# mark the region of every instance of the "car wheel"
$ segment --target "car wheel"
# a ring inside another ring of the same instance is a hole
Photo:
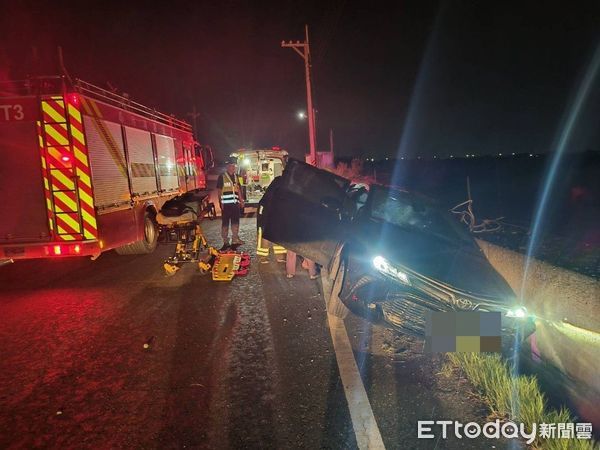
[[[340,259],[332,290],[328,298],[327,305],[327,309],[328,313],[343,319],[348,315],[349,311],[340,298],[339,295],[342,289],[344,279],[346,270],[344,260]]]
[[[158,234],[156,225],[152,217],[148,211],[146,211],[144,217],[144,237],[142,240],[116,248],[115,251],[120,255],[149,254],[155,250],[158,240]]]

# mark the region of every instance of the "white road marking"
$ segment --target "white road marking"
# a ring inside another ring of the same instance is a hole
[[[343,319],[327,313],[329,326],[340,374],[344,389],[345,395],[349,408],[357,443],[359,449],[385,449],[380,432],[378,427],[353,354],[352,348]],[[327,272],[323,269],[321,278],[323,287],[325,301],[332,288],[329,282]]]

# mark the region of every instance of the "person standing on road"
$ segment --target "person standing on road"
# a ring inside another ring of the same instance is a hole
[[[269,187],[273,187],[267,190],[259,202],[259,205],[257,211],[257,255],[259,257],[261,264],[269,263],[269,257],[271,246],[278,262],[285,262],[284,256],[286,253],[285,247],[279,245],[271,242],[264,238],[263,234],[264,224],[266,221],[267,212],[265,207],[269,202],[273,192],[281,181],[281,177],[279,176],[274,178]]]
[[[226,164],[226,171],[221,174],[217,181],[217,188],[219,191],[219,199],[222,215],[222,228],[221,233],[225,247],[229,245],[229,227],[231,224],[232,238],[231,245],[241,245],[245,243],[239,238],[239,222],[243,206],[243,202],[240,185],[236,175],[236,161],[233,159],[229,159]]]
[[[287,250],[286,259],[286,274],[287,278],[293,278],[296,273],[297,258],[297,254],[293,251]],[[303,260],[302,267],[307,269],[311,280],[314,280],[318,278],[317,270],[315,262],[306,258]]]

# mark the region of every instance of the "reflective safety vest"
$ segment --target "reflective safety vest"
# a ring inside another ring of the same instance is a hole
[[[235,178],[232,179],[226,171],[223,175],[223,186],[221,194],[221,202],[223,205],[228,204],[235,204],[239,203],[238,190],[238,185],[234,182]]]
[[[270,252],[270,242],[263,237],[262,232],[262,227],[258,227],[257,248],[257,255],[263,257],[268,257]],[[276,255],[286,254],[287,250],[282,246],[273,243],[272,245],[273,249],[273,253]]]

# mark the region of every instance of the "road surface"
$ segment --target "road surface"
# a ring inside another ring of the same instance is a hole
[[[363,437],[369,433],[389,448],[503,448],[502,442],[479,440],[417,440],[417,420],[446,419],[485,422],[485,409],[471,393],[468,383],[454,374],[443,374],[441,357],[422,354],[421,343],[349,317],[337,332],[346,333],[353,350],[344,352],[343,345],[333,341],[324,304],[321,280],[312,281],[302,269],[294,279],[286,279],[282,263],[259,264],[255,257],[255,219],[242,219],[242,237],[253,256],[250,274],[227,283],[214,282],[189,265],[169,279],[163,275],[162,261],[173,247],[160,246],[152,256],[119,256],[110,251],[95,261],[83,259],[26,261],[0,268],[0,448],[365,448]],[[219,222],[204,222],[209,241],[218,242]],[[355,367],[361,373],[356,384],[349,383],[347,371]],[[342,383],[340,367],[346,372]]]

